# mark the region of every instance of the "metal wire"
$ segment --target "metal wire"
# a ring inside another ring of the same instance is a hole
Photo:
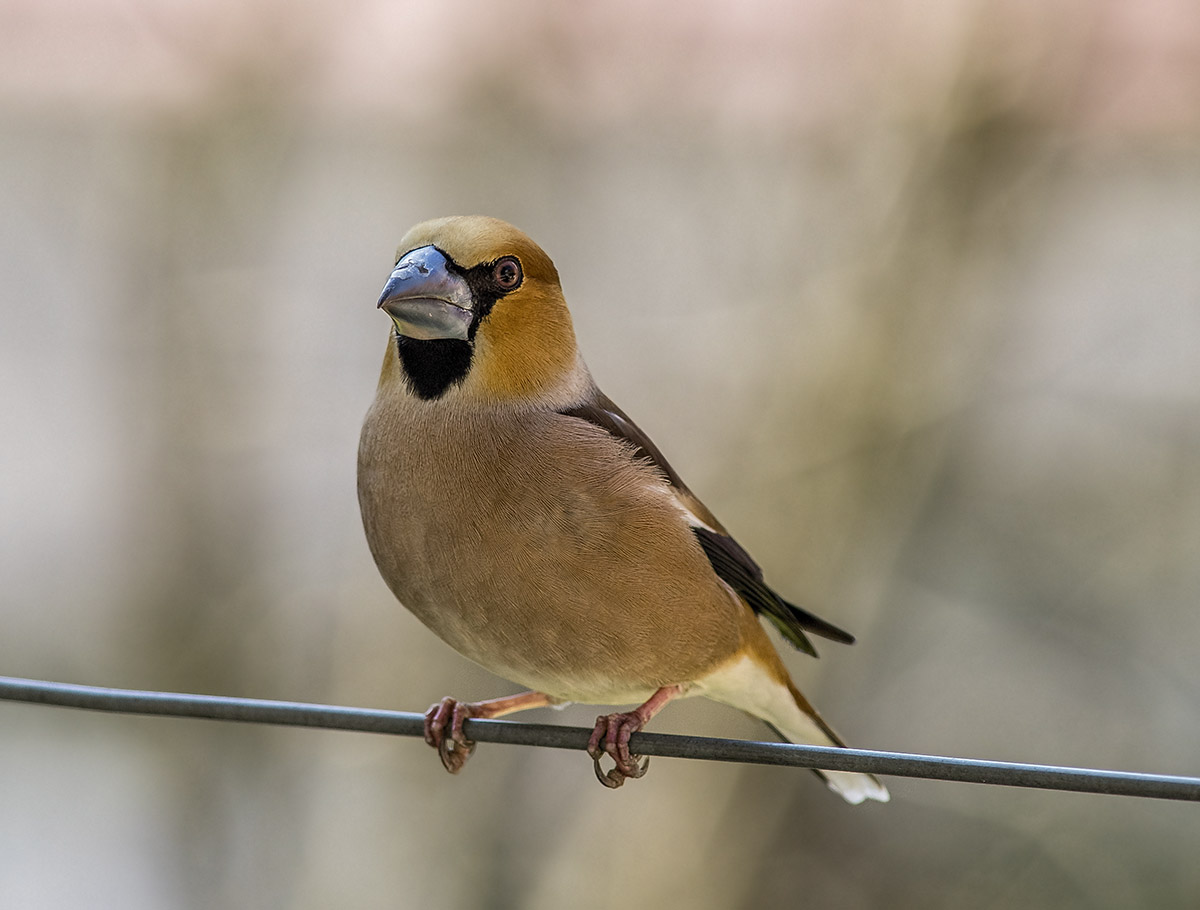
[[[644,755],[790,766],[813,769],[850,771],[916,778],[1163,799],[1200,801],[1200,778],[979,760],[855,749],[759,742],[641,732],[634,735],[629,744],[634,752]],[[104,688],[0,676],[0,699],[103,711],[323,728],[409,736],[423,736],[423,714],[243,698]],[[473,741],[583,750],[586,746],[591,729],[473,718],[463,728]]]

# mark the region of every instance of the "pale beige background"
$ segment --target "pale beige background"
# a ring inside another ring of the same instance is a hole
[[[353,455],[389,327],[373,306],[399,235],[416,220],[460,211],[493,213],[525,227],[557,260],[591,369],[761,562],[779,589],[861,636],[853,649],[826,644],[821,662],[790,655],[797,678],[853,743],[877,748],[1190,774],[1200,773],[1200,15],[1193,0],[1114,2],[484,3],[3,0],[0,20],[0,673],[88,683],[419,709],[445,693],[484,698],[514,690],[449,652],[393,602],[373,568],[357,522]],[[892,805],[848,809],[803,772],[657,760],[649,777],[614,794],[599,788],[583,755],[485,745],[457,780],[417,741],[0,705],[0,908],[86,908],[1195,907],[1200,900],[1200,814],[1194,805],[896,780]],[[765,731],[729,710],[690,702],[670,707],[654,728],[756,738]],[[589,723],[591,709],[529,717]]]

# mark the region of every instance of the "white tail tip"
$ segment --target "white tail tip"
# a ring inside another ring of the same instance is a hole
[[[890,794],[884,785],[875,778],[867,774],[833,771],[822,771],[822,775],[830,789],[842,797],[850,804],[857,805],[867,800],[871,800],[887,803],[890,799]]]

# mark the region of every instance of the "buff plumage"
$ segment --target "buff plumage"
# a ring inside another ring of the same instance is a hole
[[[596,386],[580,354],[556,269],[548,256],[524,233],[497,219],[469,215],[424,222],[405,235],[379,304],[393,322],[377,393],[363,427],[359,456],[359,496],[367,539],[381,574],[398,599],[435,633],[469,659],[531,691],[481,703],[445,698],[426,714],[426,737],[450,771],[460,770],[472,748],[462,730],[467,717],[494,717],[531,707],[566,702],[639,707],[598,717],[590,748],[600,781],[615,787],[645,771],[628,749],[629,737],[674,698],[700,694],[760,717],[793,742],[842,746],[841,740],[796,689],[759,619],[774,622],[793,644],[814,654],[807,633],[850,642],[847,633],[787,602],[766,585],[759,568],[677,475],[648,437]],[[872,776],[843,772],[820,772],[831,788],[852,803],[888,799],[887,790]],[[603,755],[611,756],[614,768],[601,770]]]

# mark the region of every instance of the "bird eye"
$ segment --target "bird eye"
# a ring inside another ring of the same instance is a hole
[[[493,267],[492,276],[497,286],[505,291],[512,291],[520,285],[523,277],[519,261],[515,257],[507,256],[497,261]]]

